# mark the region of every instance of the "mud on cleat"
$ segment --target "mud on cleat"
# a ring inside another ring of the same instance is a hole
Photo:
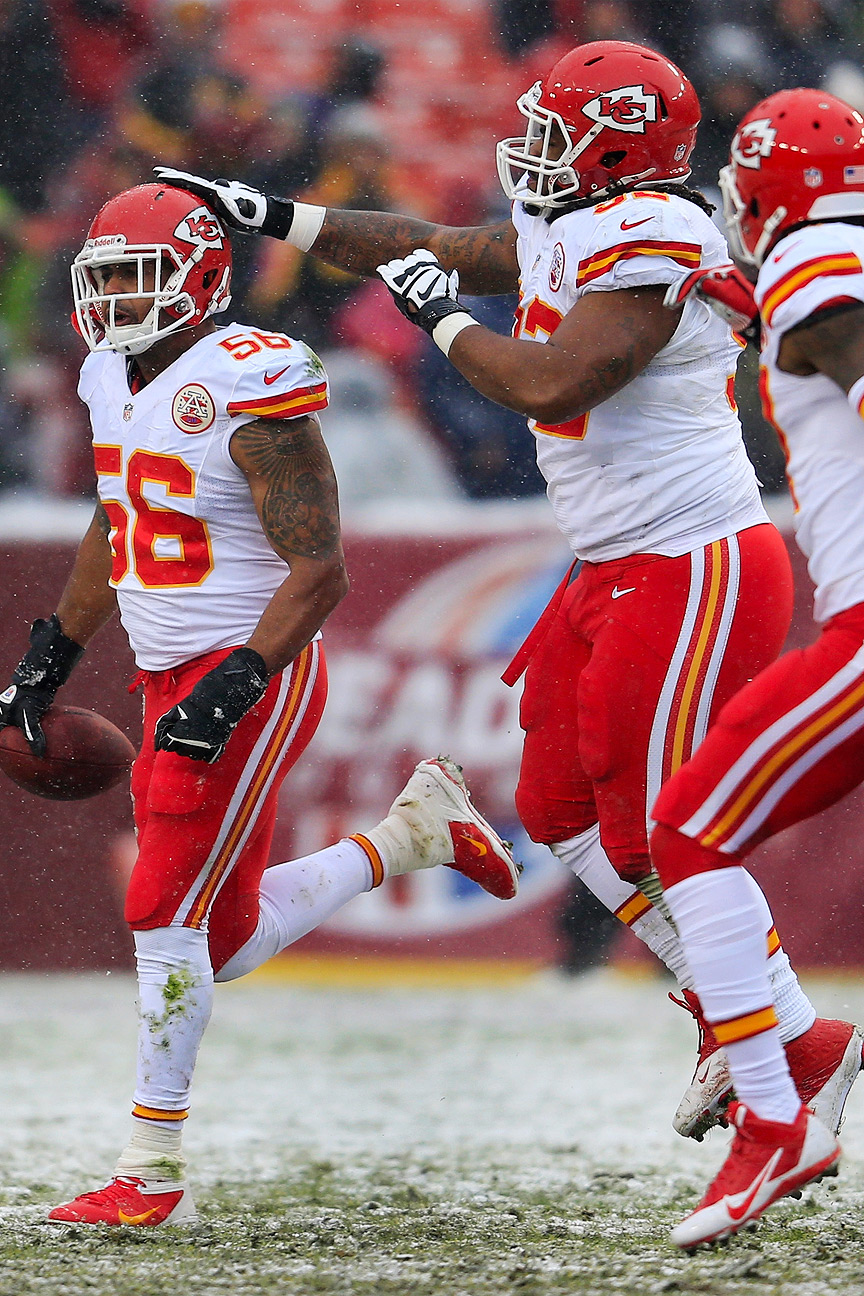
[[[102,1224],[116,1226],[154,1227],[165,1224],[173,1225],[194,1223],[198,1219],[191,1193],[185,1183],[168,1180],[145,1180],[130,1176],[117,1176],[102,1188],[82,1195],[67,1203],[53,1209],[48,1216],[48,1222],[64,1224]]]
[[[726,1124],[724,1113],[733,1095],[731,1075],[725,1050],[721,1048],[710,1026],[705,1020],[698,996],[691,990],[682,990],[682,999],[669,993],[670,1000],[690,1013],[696,1022],[699,1034],[697,1062],[690,1084],[680,1102],[672,1121],[673,1127],[682,1137],[689,1137],[701,1142],[707,1132],[717,1124]]]
[[[511,899],[516,895],[520,870],[506,844],[472,804],[460,767],[447,756],[419,762],[404,789],[393,803],[386,818],[366,833],[352,835],[375,863],[379,860],[385,878],[443,864],[453,868],[499,899]]]
[[[803,1104],[794,1123],[784,1124],[760,1119],[742,1103],[735,1102],[728,1108],[729,1121],[736,1133],[727,1158],[697,1209],[672,1230],[671,1240],[688,1253],[703,1245],[720,1242],[755,1222],[773,1202],[820,1178],[834,1166],[840,1157],[840,1146],[835,1137]]]

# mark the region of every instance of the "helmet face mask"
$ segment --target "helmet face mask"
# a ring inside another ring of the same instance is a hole
[[[690,83],[674,65],[651,49],[619,41],[602,41],[576,47],[516,102],[529,124],[525,135],[502,140],[497,147],[497,166],[502,187],[509,198],[546,211],[597,202],[646,180],[657,184],[685,181],[690,174],[689,163],[700,115],[697,98]]]
[[[71,269],[76,326],[91,351],[113,351],[128,355],[140,354],[162,338],[193,327],[230,304],[231,247],[218,219],[199,199],[183,191],[148,185],[131,190],[108,202],[95,219],[83,248],[74,260]],[[115,276],[131,286],[125,291],[103,292]],[[156,236],[152,241],[143,237],[150,232]]]
[[[847,104],[822,90],[798,89],[776,93],[755,106],[741,121],[731,146],[730,163],[720,171],[720,186],[730,248],[736,260],[759,268],[782,234],[805,223],[864,215],[864,118]]]

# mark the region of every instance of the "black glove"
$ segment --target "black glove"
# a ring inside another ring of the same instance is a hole
[[[229,228],[247,234],[255,233],[274,237],[283,240],[288,237],[294,218],[294,204],[291,200],[267,195],[239,181],[220,179],[213,180],[171,168],[158,167],[153,170],[161,183],[191,192],[203,199]]]
[[[398,308],[405,317],[422,328],[431,335],[436,325],[448,315],[458,313],[470,315],[470,311],[458,302],[459,271],[445,272],[433,253],[426,249],[417,249],[404,258],[394,259],[377,267],[378,273],[390,291]]]
[[[42,717],[52,705],[56,692],[67,680],[85,649],[62,633],[56,613],[48,619],[38,619],[33,623],[30,634],[30,647],[13,673],[11,685],[0,696],[0,727],[13,726],[22,730],[33,755],[38,758],[44,757],[46,748],[45,736],[40,723]]]
[[[155,729],[155,749],[170,751],[211,764],[219,759],[235,727],[243,717],[264,695],[269,682],[265,662],[256,651],[241,646],[232,652],[218,665],[201,678],[188,696],[158,719]]]

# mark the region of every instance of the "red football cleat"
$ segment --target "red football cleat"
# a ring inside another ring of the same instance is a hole
[[[517,893],[520,867],[514,860],[510,848],[473,806],[460,767],[447,756],[420,761],[403,790],[390,807],[387,818],[374,828],[354,838],[362,844],[370,842],[385,863],[387,877],[444,864],[453,868],[499,899],[512,899]]]
[[[855,1079],[862,1069],[864,1034],[856,1025],[843,1021],[817,1018],[809,1030],[785,1046],[791,1076],[801,1100],[829,1130],[836,1134],[840,1128],[845,1103]],[[673,1118],[673,1128],[683,1136],[701,1141],[707,1131],[717,1124],[726,1125],[724,1113],[734,1094],[726,1053],[718,1044],[703,1016],[698,998],[692,991],[683,991],[683,1001],[670,994],[672,1001],[687,1008],[695,1018],[699,1029],[699,1054],[693,1078]]]
[[[198,1220],[190,1190],[182,1183],[170,1185],[170,1181],[146,1181],[135,1177],[114,1177],[104,1188],[80,1196],[52,1210],[48,1217],[49,1222],[69,1224],[98,1224],[152,1227],[163,1224],[187,1224]]]
[[[733,1103],[728,1110],[729,1120],[736,1132],[730,1151],[720,1171],[697,1209],[672,1230],[671,1240],[682,1249],[690,1251],[703,1244],[716,1242],[733,1234],[754,1221],[776,1200],[823,1176],[839,1160],[840,1148],[835,1136],[803,1105],[794,1123],[786,1124],[759,1119],[742,1103]]]
[[[855,1079],[862,1069],[862,1051],[864,1047],[864,1035],[858,1027],[845,1021],[817,1018],[810,1030],[784,1046],[792,1078],[801,1099],[827,1128],[836,1134],[840,1130],[844,1105]]]

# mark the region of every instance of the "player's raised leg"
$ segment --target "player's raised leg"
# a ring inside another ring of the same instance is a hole
[[[388,877],[441,865],[453,868],[498,898],[509,899],[516,895],[519,871],[510,849],[473,805],[461,769],[448,756],[421,761],[380,824],[305,858],[274,866],[266,871],[261,880],[258,921],[253,933],[216,973],[219,983],[245,975],[322,923],[350,899],[381,884]]]
[[[344,903],[394,875],[441,865],[452,867],[501,899],[516,895],[519,870],[508,847],[473,805],[460,768],[446,756],[420,762],[383,821],[372,828],[307,857],[267,869],[261,879],[257,925],[238,950],[218,968],[216,979],[224,982],[246,974],[331,916]],[[214,979],[206,933],[180,925],[136,932],[140,996],[138,1076],[131,1138],[108,1185],[51,1211],[51,1222],[151,1225],[189,1223],[196,1215],[186,1178],[181,1140],[198,1048],[210,1015]],[[194,912],[194,906],[183,904],[184,913]]]

